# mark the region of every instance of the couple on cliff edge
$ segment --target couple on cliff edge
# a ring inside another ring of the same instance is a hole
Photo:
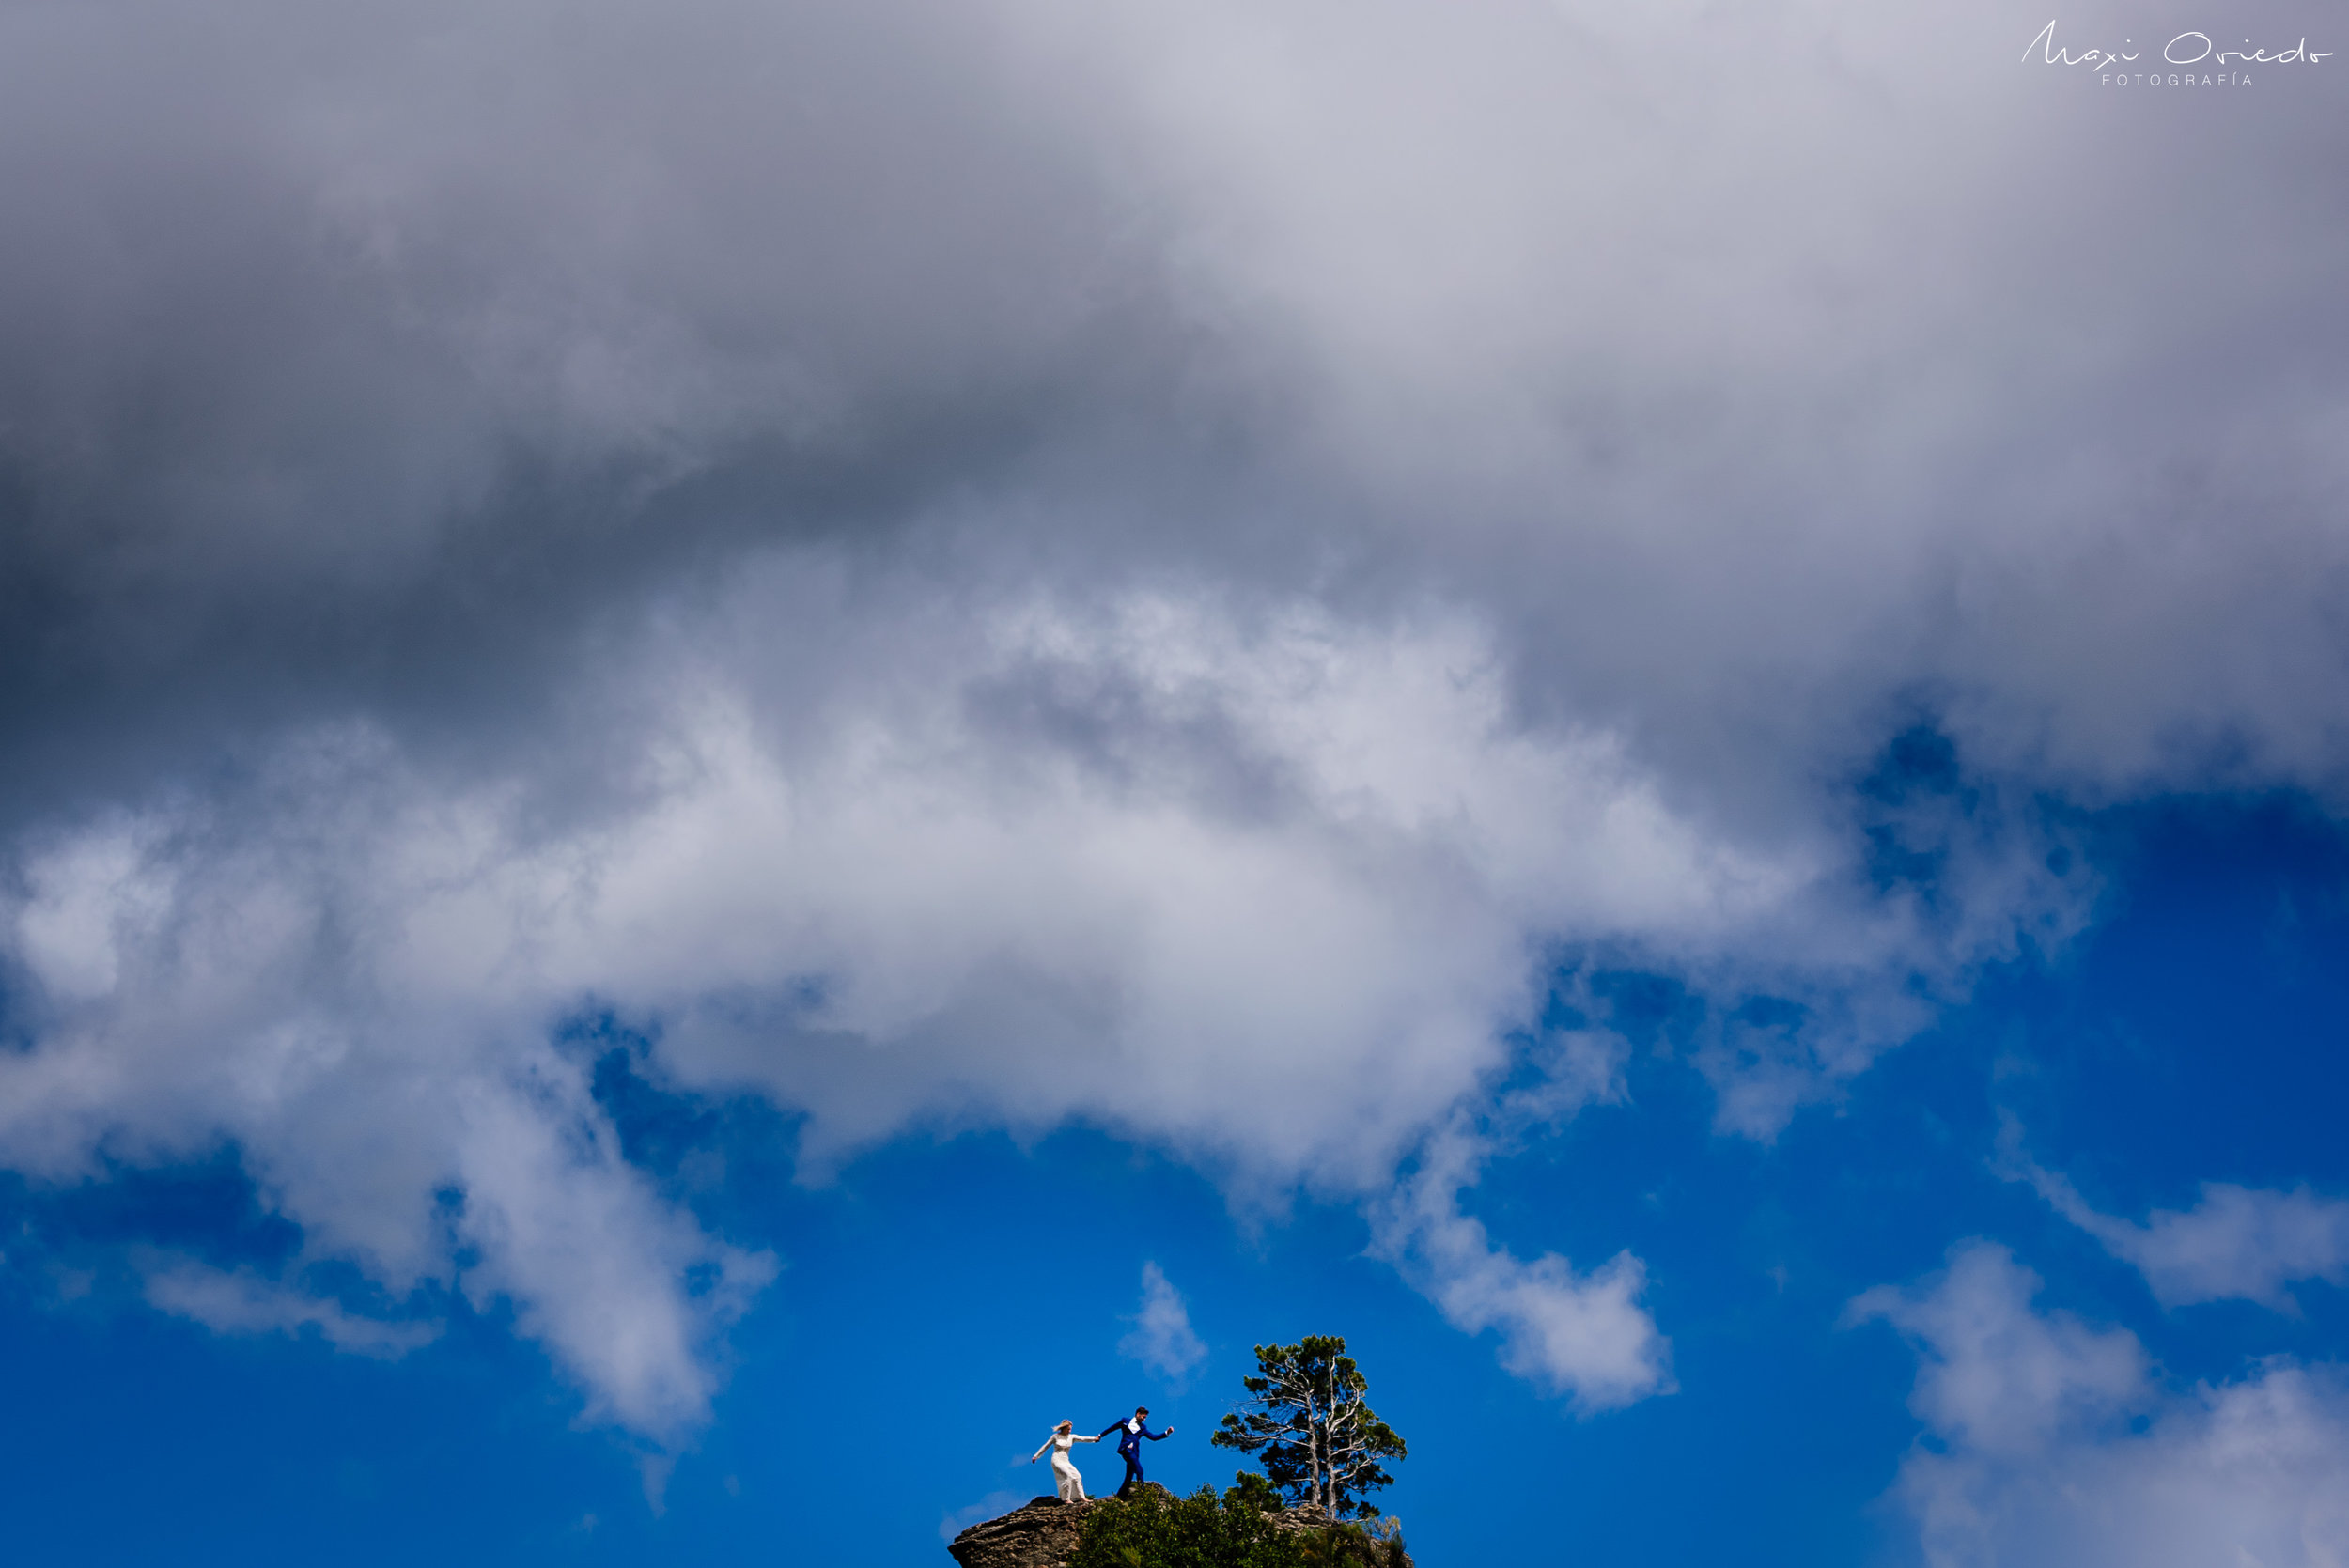
[[[1032,1464],[1050,1450],[1059,1498],[1064,1503],[1087,1500],[1081,1478],[1071,1458],[1072,1444],[1097,1442],[1113,1432],[1120,1434],[1117,1450],[1126,1466],[1126,1475],[1115,1495],[1122,1499],[1144,1481],[1141,1453],[1141,1439],[1160,1440],[1172,1435],[1172,1425],[1159,1432],[1151,1432],[1146,1428],[1147,1406],[1138,1406],[1132,1416],[1092,1436],[1074,1436],[1072,1421],[1063,1420],[1031,1459]]]

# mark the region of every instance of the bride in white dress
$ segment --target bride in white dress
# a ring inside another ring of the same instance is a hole
[[[1073,1435],[1073,1421],[1063,1421],[1031,1459],[1032,1465],[1049,1450],[1052,1452],[1052,1463],[1059,1497],[1063,1502],[1079,1502],[1087,1500],[1081,1476],[1070,1455],[1071,1444],[1098,1442],[1100,1437]]]

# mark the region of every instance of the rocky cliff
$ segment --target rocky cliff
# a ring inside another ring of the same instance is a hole
[[[1041,1496],[1011,1513],[967,1528],[947,1547],[960,1568],[1062,1568],[1074,1555],[1081,1539],[1084,1518],[1102,1499],[1066,1505],[1053,1496]]]

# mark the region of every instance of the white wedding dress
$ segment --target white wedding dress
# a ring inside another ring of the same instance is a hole
[[[1069,1455],[1072,1443],[1091,1443],[1100,1441],[1099,1437],[1066,1434],[1055,1431],[1032,1457],[1032,1463],[1048,1450],[1052,1451],[1052,1465],[1060,1498],[1065,1502],[1087,1501],[1081,1476]]]

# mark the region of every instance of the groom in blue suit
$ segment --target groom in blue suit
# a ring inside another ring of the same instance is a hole
[[[1160,1440],[1172,1435],[1171,1425],[1163,1431],[1153,1433],[1146,1428],[1147,1407],[1137,1407],[1133,1416],[1103,1431],[1099,1436],[1106,1438],[1112,1432],[1118,1434],[1117,1452],[1126,1464],[1126,1475],[1115,1496],[1122,1499],[1128,1497],[1132,1488],[1144,1482],[1140,1445],[1142,1439]]]

